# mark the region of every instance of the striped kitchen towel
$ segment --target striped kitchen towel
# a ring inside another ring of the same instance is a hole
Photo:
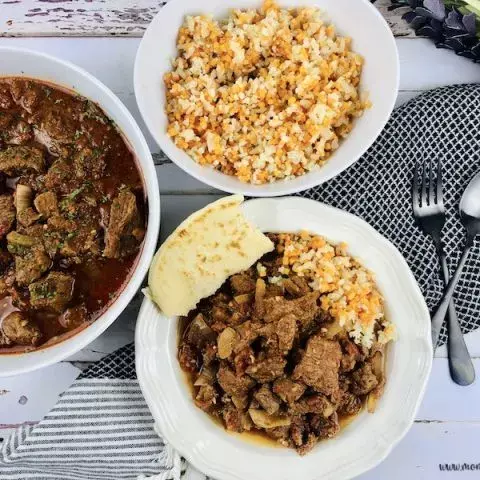
[[[134,346],[128,345],[88,368],[60,398],[56,406],[41,422],[34,426],[22,426],[3,442],[0,452],[0,479],[22,480],[26,479],[83,480],[155,479],[160,480],[205,480],[205,476],[200,474],[186,463],[176,452],[157,435],[153,419],[145,402],[136,378]]]

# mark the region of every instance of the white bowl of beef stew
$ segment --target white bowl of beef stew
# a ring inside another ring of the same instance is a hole
[[[429,313],[419,288],[407,264],[397,249],[364,221],[350,214],[311,200],[287,197],[282,199],[258,199],[245,202],[242,208],[247,217],[264,232],[287,232],[296,233],[304,230],[323,236],[334,244],[346,241],[349,253],[375,274],[376,282],[385,302],[385,317],[395,325],[397,332],[396,341],[388,345],[385,369],[386,382],[384,392],[372,414],[364,410],[342,428],[334,438],[322,441],[303,457],[292,449],[276,446],[245,434],[230,433],[194,404],[190,384],[177,359],[177,349],[184,336],[179,335],[179,318],[166,318],[149,299],[145,299],[138,318],[136,332],[136,368],[140,385],[159,430],[166,440],[200,471],[217,480],[262,480],[266,479],[287,480],[298,477],[303,480],[350,479],[374,467],[384,459],[410,428],[423,396],[432,363]]]
[[[81,350],[113,323],[139,290],[155,250],[160,222],[160,197],[155,169],[148,146],[135,120],[119,99],[96,78],[75,65],[42,53],[13,48],[0,48],[0,201],[2,205],[0,215],[0,376],[20,374],[58,362]]]

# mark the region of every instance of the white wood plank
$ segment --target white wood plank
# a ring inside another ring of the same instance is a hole
[[[394,449],[384,462],[366,474],[357,477],[358,480],[420,480],[457,479],[480,479],[480,459],[478,447],[478,441],[480,437],[480,425],[476,424],[446,423],[416,423],[402,441]],[[445,463],[460,465],[466,463],[475,465],[478,470],[467,470],[455,472],[445,472],[440,470],[439,465]]]
[[[0,379],[0,389],[3,393],[0,397],[0,428],[28,422],[38,422],[56,403],[59,395],[69,387],[81,371],[68,363],[60,363],[31,373]],[[0,429],[0,437],[2,436]]]
[[[27,1],[9,0],[1,0],[0,5],[0,35],[8,36],[122,36],[141,37],[156,13],[164,2],[157,0],[137,0],[133,2],[126,0],[106,0],[94,2],[90,0],[77,0],[73,2],[69,0],[31,0]],[[401,18],[402,11],[388,11],[389,0],[377,0],[376,4],[389,23],[395,35],[400,36],[414,36],[413,32]]]

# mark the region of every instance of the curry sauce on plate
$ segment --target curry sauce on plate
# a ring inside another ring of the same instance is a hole
[[[121,291],[135,264],[144,238],[146,201],[142,180],[132,151],[112,120],[93,102],[75,93],[51,84],[27,78],[0,78],[0,354],[30,350],[55,343],[84,328],[96,320]]]

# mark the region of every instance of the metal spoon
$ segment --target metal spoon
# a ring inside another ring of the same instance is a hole
[[[470,251],[474,243],[475,238],[480,232],[480,172],[471,181],[463,194],[460,204],[460,215],[461,221],[466,230],[466,240],[463,252],[460,261],[454,274],[445,289],[443,298],[432,318],[432,342],[435,348],[438,341],[440,331],[446,315],[448,307],[467,260]],[[475,372],[472,366],[465,364],[464,367],[470,378],[472,383],[475,377]],[[450,335],[460,336],[462,332],[458,329],[454,329],[454,331],[450,331]]]

